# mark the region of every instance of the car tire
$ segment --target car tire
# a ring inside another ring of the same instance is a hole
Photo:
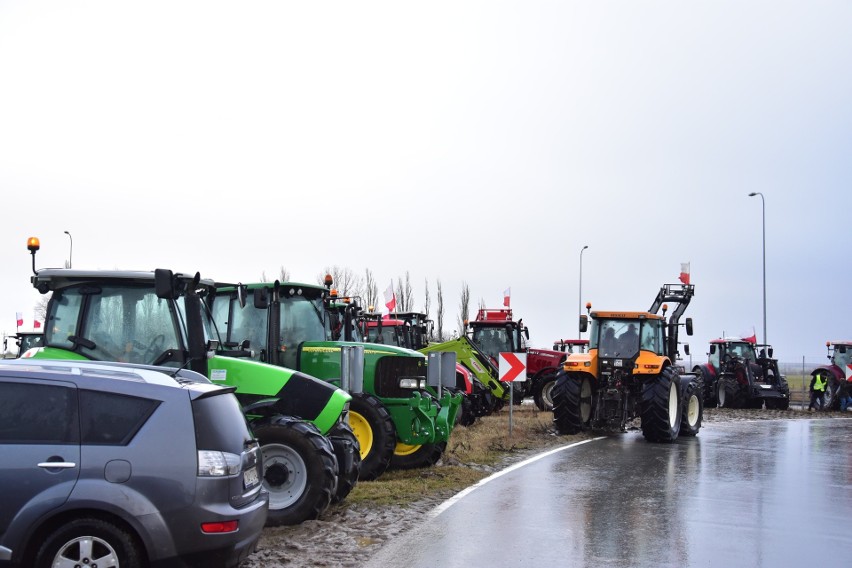
[[[37,552],[34,564],[36,568],[50,568],[54,566],[74,565],[89,566],[96,565],[101,566],[118,565],[122,568],[140,568],[145,564],[141,547],[135,535],[123,527],[101,519],[84,517],[76,519],[62,525],[46,537]]]

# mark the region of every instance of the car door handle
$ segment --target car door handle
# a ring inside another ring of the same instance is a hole
[[[63,469],[72,468],[76,467],[76,463],[70,462],[42,462],[37,464],[39,467],[48,469],[55,468]]]

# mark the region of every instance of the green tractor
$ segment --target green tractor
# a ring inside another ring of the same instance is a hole
[[[352,397],[349,414],[350,424],[360,444],[361,459],[360,480],[373,480],[389,468],[409,469],[433,465],[444,452],[462,398],[448,392],[439,398],[426,384],[426,357],[415,351],[395,346],[360,342],[355,323],[358,305],[330,291],[330,277],[326,277],[326,286],[289,282],[238,284],[218,284],[215,297],[209,298],[215,324],[225,333],[226,345],[239,345],[247,341],[258,361],[296,369],[350,390]],[[360,380],[346,386],[341,378],[346,359],[343,352],[359,347],[364,356],[356,364],[362,368]],[[251,302],[240,301],[243,294],[252,298]]]
[[[344,498],[357,481],[357,442],[346,420],[351,397],[344,391],[301,372],[247,360],[245,347],[225,351],[213,328],[202,298],[214,291],[214,282],[161,269],[151,272],[56,269],[35,270],[35,253],[39,247],[38,239],[31,237],[28,246],[33,256],[33,285],[41,294],[52,293],[47,308],[43,348],[29,351],[25,356],[41,359],[72,359],[125,362],[176,368],[187,367],[208,377],[214,383],[232,386],[263,452],[264,486],[270,493],[268,525],[290,525],[318,517],[332,501]]]

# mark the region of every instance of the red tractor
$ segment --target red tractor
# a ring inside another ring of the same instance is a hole
[[[772,346],[759,344],[737,337],[711,340],[707,364],[697,366],[692,370],[703,378],[704,407],[761,408],[785,410],[789,408],[789,387],[785,377],[780,374],[776,359],[772,359],[773,351]]]
[[[827,354],[830,364],[818,367],[812,371],[811,376],[821,375],[827,379],[827,386],[823,398],[825,410],[834,410],[840,407],[839,399],[837,392],[841,381],[852,379],[852,341],[826,341]]]

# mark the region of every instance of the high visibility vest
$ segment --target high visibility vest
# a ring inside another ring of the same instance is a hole
[[[820,374],[815,375],[814,391],[824,391],[826,386],[826,379]]]

